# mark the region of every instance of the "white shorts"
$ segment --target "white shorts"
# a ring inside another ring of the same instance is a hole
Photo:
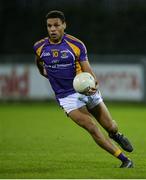
[[[74,110],[79,108],[83,106],[87,106],[88,109],[92,109],[93,108],[101,102],[103,101],[103,100],[101,96],[100,91],[97,91],[94,95],[88,96],[82,95],[84,94],[76,93],[72,94],[67,96],[68,97],[60,98],[59,97],[59,102],[60,106],[64,109],[67,114]]]

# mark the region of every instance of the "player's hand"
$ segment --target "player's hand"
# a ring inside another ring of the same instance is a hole
[[[96,84],[95,88],[89,88],[86,93],[87,96],[94,95],[96,93],[98,86],[98,82],[96,80]]]
[[[89,88],[87,92],[84,94],[88,96],[95,94],[97,90],[97,88]]]
[[[45,68],[43,68],[43,75],[46,76],[47,76],[47,72]]]

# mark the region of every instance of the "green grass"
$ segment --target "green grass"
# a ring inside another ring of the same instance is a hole
[[[146,107],[141,105],[111,104],[108,106],[113,117],[117,121],[120,130],[130,138],[134,145],[135,149],[134,153],[127,153],[133,160],[135,164],[135,168],[131,169],[119,169],[120,161],[115,158],[98,147],[87,132],[83,129],[79,127],[67,117],[65,115],[63,111],[55,103],[33,104],[14,104],[10,104],[1,104],[0,107],[0,178],[16,179],[21,178],[38,178],[51,179],[55,178],[59,179],[64,178],[82,178],[92,178],[96,179],[101,178],[105,179],[124,178],[132,179],[133,178],[146,178],[146,160],[145,156],[146,148],[146,128],[145,123],[146,113]]]

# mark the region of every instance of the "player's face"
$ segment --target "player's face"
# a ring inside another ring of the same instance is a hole
[[[63,35],[64,35],[64,31],[66,27],[66,23],[61,21],[59,18],[51,18],[47,19],[47,28],[50,39],[52,42],[56,42],[60,41]]]

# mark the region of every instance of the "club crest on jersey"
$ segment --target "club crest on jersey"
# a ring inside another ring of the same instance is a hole
[[[45,52],[43,51],[40,57],[40,58],[49,56],[52,55],[48,52]]]
[[[61,52],[61,58],[65,58],[63,59],[68,58],[68,54],[67,56],[68,50],[64,50],[62,51]]]

